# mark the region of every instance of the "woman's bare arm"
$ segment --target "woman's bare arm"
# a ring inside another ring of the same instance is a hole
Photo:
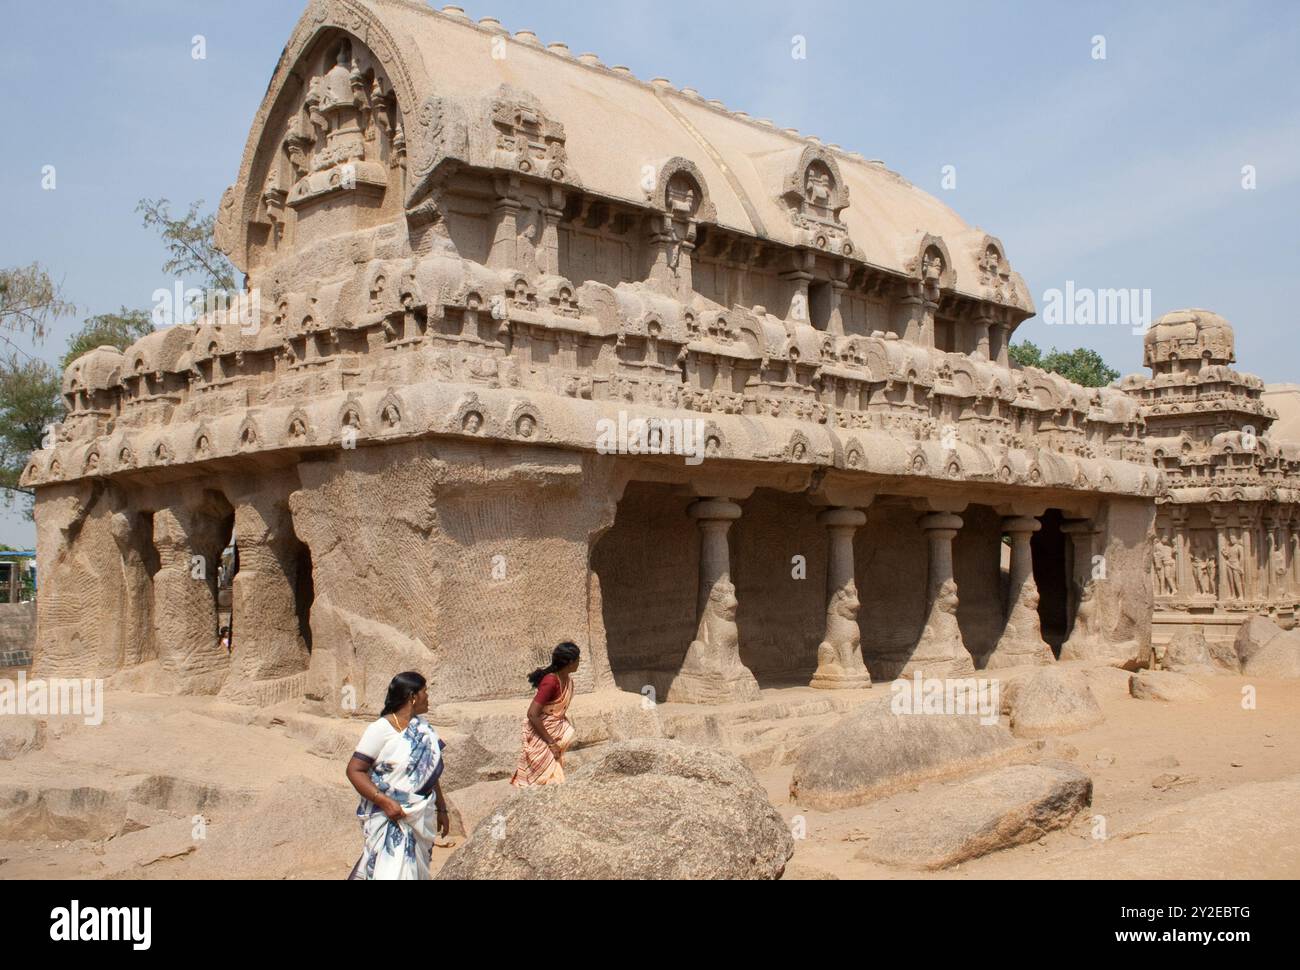
[[[392,821],[396,821],[404,816],[404,812],[398,803],[382,794],[369,778],[369,767],[366,761],[354,755],[349,761],[345,773],[347,778],[360,795],[374,804]]]
[[[543,707],[534,700],[528,708],[527,719],[537,736],[550,747],[555,747],[557,742],[551,738],[542,721]]]

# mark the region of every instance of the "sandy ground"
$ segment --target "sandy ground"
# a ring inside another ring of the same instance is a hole
[[[108,717],[100,728],[52,718],[44,747],[0,764],[0,878],[219,878],[227,875],[278,878],[343,878],[359,852],[354,795],[342,777],[348,739],[365,725],[335,722],[334,737],[314,737],[286,711],[255,711],[209,699],[108,694]],[[933,782],[862,807],[833,812],[804,810],[788,801],[789,764],[757,773],[780,812],[807,836],[798,840],[786,878],[1010,878],[1139,876],[1300,877],[1300,681],[1255,682],[1257,709],[1242,708],[1242,676],[1198,676],[1212,694],[1206,701],[1171,703],[1135,700],[1127,695],[1127,674],[1109,670],[1093,684],[1107,719],[1093,729],[1048,741],[1041,757],[1069,760],[1094,780],[1094,806],[1068,827],[1025,845],[997,852],[939,873],[895,869],[855,858],[879,829],[929,799],[941,799],[950,782]],[[510,792],[505,780],[476,784],[449,796],[464,828],[471,828]],[[451,850],[435,849],[433,865],[439,868]]]
[[[1164,810],[1186,805],[1198,806],[1197,798],[1232,789],[1253,790],[1253,783],[1285,781],[1300,776],[1300,681],[1250,681],[1256,688],[1257,709],[1245,710],[1242,705],[1243,676],[1209,676],[1195,678],[1212,692],[1209,700],[1192,703],[1167,703],[1129,698],[1124,676],[1108,677],[1115,689],[1094,689],[1107,719],[1095,728],[1049,741],[1044,755],[1068,760],[1092,776],[1094,784],[1093,806],[1068,828],[1049,833],[1036,842],[996,852],[936,874],[894,869],[854,857],[876,827],[887,824],[897,798],[838,812],[804,811],[788,801],[789,765],[759,774],[773,801],[788,820],[803,814],[808,838],[798,842],[786,877],[997,879],[1004,878],[1103,877],[1116,855],[1125,855],[1125,866],[1157,877],[1181,874],[1241,878],[1300,878],[1295,839],[1300,821],[1300,802],[1292,802],[1288,818],[1254,818],[1249,801],[1243,810],[1249,827],[1229,847],[1213,846],[1203,833],[1190,832],[1186,840],[1175,839],[1174,853],[1165,843],[1142,844],[1154,818],[1163,821]],[[1173,864],[1181,853],[1226,855],[1221,871],[1197,872]],[[1105,840],[1093,837],[1097,816],[1104,818]]]

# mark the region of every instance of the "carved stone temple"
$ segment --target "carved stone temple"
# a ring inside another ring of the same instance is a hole
[[[68,413],[52,447],[34,454],[22,480],[35,488],[40,571],[36,674],[111,677],[110,686],[217,695],[259,705],[300,697],[337,713],[350,687],[360,713],[375,713],[392,674],[412,667],[430,675],[432,703],[522,696],[527,673],[563,638],[581,645],[580,690],[654,688],[658,700],[711,703],[750,699],[769,686],[858,687],[918,670],[939,674],[1076,657],[1137,667],[1150,657],[1153,599],[1163,610],[1293,609],[1296,529],[1280,477],[1296,466],[1279,455],[1249,469],[1236,444],[1246,422],[1266,430],[1253,381],[1228,371],[1232,340],[1211,314],[1162,322],[1147,345],[1154,380],[1095,390],[1008,361],[1010,339],[1035,308],[1001,243],[877,162],[556,44],[406,0],[313,0],[289,40],[253,124],[236,183],[221,199],[217,237],[257,297],[249,320],[172,325],[120,352],[102,347],[73,362],[63,380]],[[229,607],[234,653],[218,646],[217,563],[232,542],[239,552]],[[1175,557],[1152,586],[1155,522]],[[1161,440],[1154,464],[1143,435]]]
[[[1170,639],[1181,629],[1199,627],[1209,640],[1232,641],[1241,622],[1252,614],[1269,615],[1286,627],[1294,626],[1300,595],[1300,445],[1270,435],[1277,413],[1264,401],[1265,387],[1260,378],[1234,370],[1234,333],[1227,321],[1215,313],[1197,309],[1165,314],[1145,335],[1144,363],[1153,376],[1130,375],[1120,385],[1140,403],[1153,460],[1162,471],[1166,487],[1158,497],[1153,556],[1155,606],[1154,635],[1159,643]]]

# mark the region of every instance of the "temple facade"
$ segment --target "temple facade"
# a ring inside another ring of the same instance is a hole
[[[406,0],[313,0],[289,40],[252,127],[236,184],[221,199],[217,242],[246,276],[252,311],[163,328],[122,352],[104,346],[70,364],[63,383],[68,414],[50,447],[34,454],[22,480],[35,488],[40,580],[36,672],[110,677],[112,686],[220,695],[255,704],[303,697],[324,712],[374,714],[394,672],[426,672],[433,703],[522,695],[527,672],[565,638],[584,649],[579,689],[653,690],[658,700],[708,703],[752,699],[766,686],[857,687],[917,670],[943,674],[1076,657],[1139,666],[1151,652],[1153,521],[1181,447],[1153,466],[1143,438],[1148,401],[1135,387],[1090,389],[1008,361],[1009,341],[1035,307],[1001,243],[876,162],[558,45]],[[233,653],[217,644],[217,565],[232,542],[239,552],[230,592]],[[1249,559],[1289,542],[1267,516],[1236,525],[1251,531]],[[1244,603],[1274,574],[1245,571]]]
[[[1226,320],[1208,310],[1192,309],[1163,315],[1145,335],[1144,362],[1153,376],[1127,376],[1119,385],[1139,402],[1154,463],[1161,469],[1165,487],[1157,498],[1156,534],[1153,546],[1154,636],[1162,644],[1182,629],[1197,627],[1211,640],[1232,641],[1242,620],[1254,614],[1269,615],[1286,627],[1294,626],[1300,593],[1300,446],[1270,434],[1278,413],[1265,401],[1265,386],[1258,377],[1235,370],[1234,332]]]

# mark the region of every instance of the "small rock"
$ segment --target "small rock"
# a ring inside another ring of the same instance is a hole
[[[11,760],[27,752],[41,749],[46,745],[47,726],[45,721],[27,716],[16,717],[12,716],[0,716],[0,761]]]

